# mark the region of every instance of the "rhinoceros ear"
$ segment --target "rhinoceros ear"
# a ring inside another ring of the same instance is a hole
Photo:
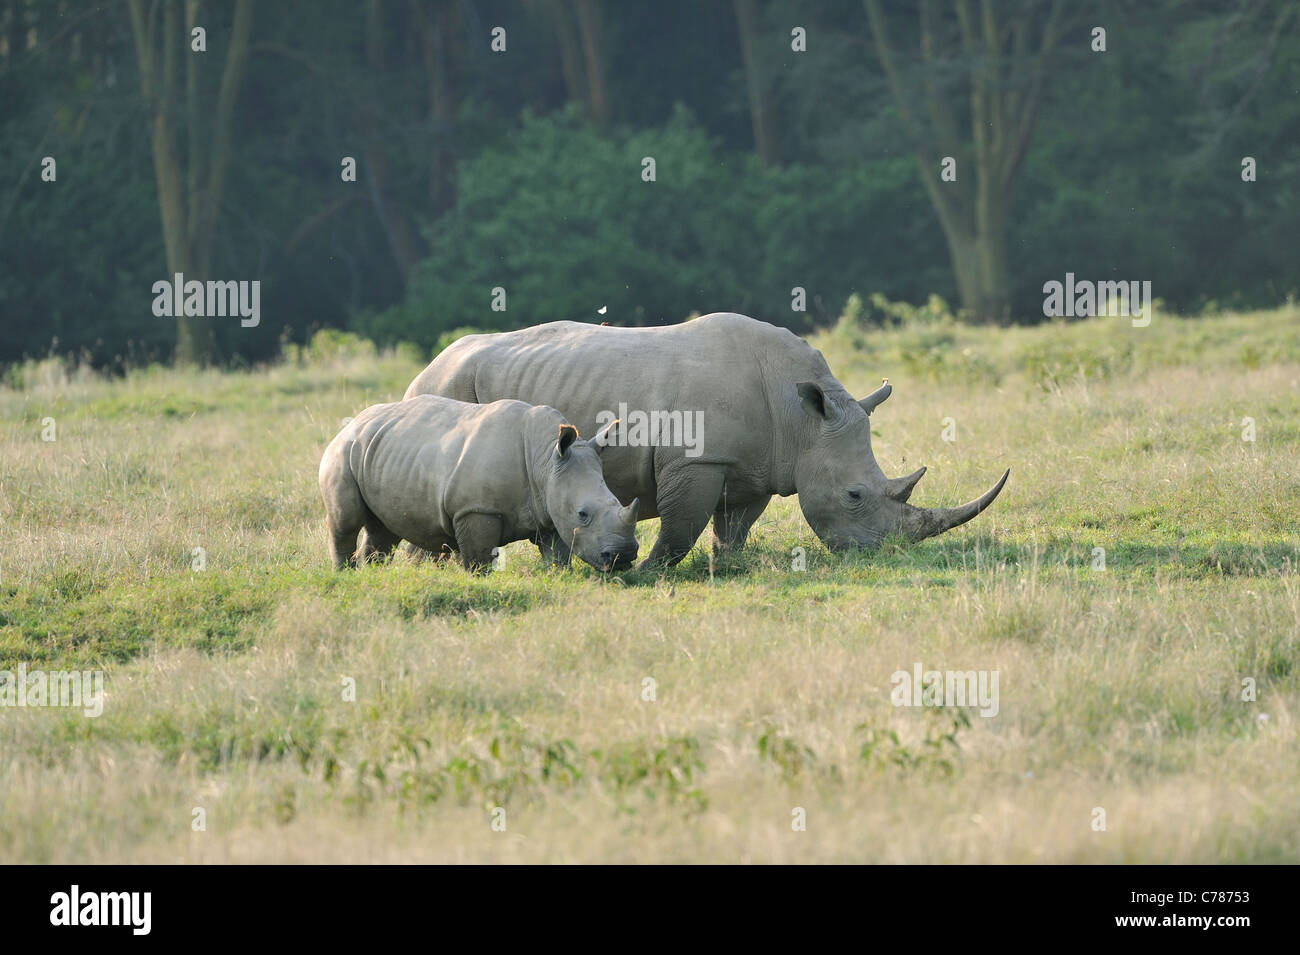
[[[836,420],[841,412],[827,396],[821,386],[814,382],[808,381],[797,383],[796,389],[804,409],[808,414],[821,420],[830,421]]]
[[[557,457],[564,457],[570,447],[578,438],[578,431],[572,424],[561,424],[559,428],[556,451]]]

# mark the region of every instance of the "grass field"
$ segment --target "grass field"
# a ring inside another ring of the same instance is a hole
[[[930,466],[912,502],[951,505],[978,495],[1010,466],[1011,482],[989,512],[943,537],[866,556],[829,555],[788,497],[772,503],[742,556],[714,565],[703,545],[664,576],[543,570],[532,545],[511,545],[501,570],[485,578],[403,559],[342,574],[330,570],[316,477],[319,456],[345,415],[400,396],[421,361],[329,338],[271,368],[235,373],[145,369],[111,382],[44,363],[13,369],[0,395],[0,669],[103,669],[107,688],[101,717],[59,708],[0,708],[0,862],[537,861],[684,862],[1300,862],[1300,308],[1184,320],[1159,314],[1147,329],[1116,318],[1028,329],[978,330],[931,318],[881,332],[846,321],[813,339],[849,390],[864,395],[888,375],[896,392],[873,417],[878,460],[891,476]],[[999,712],[891,705],[891,673],[924,669],[998,672]],[[639,527],[644,554],[658,522]]]

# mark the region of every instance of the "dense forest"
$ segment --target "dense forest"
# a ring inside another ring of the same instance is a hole
[[[157,360],[233,363],[269,360],[321,328],[345,328],[383,344],[411,341],[426,351],[455,328],[503,329],[563,318],[630,324],[674,323],[697,311],[736,310],[801,331],[834,321],[854,292],[867,303],[861,321],[886,320],[881,300],[923,302],[938,294],[970,323],[1042,322],[1044,283],[1072,273],[1098,280],[1147,280],[1165,307],[1185,312],[1277,304],[1300,289],[1300,6],[1288,0],[1097,2],[1054,0],[654,0],[315,0],[303,3],[244,0],[0,0],[0,364],[52,354],[111,368]],[[259,281],[259,321],[155,314],[155,284],[179,273],[189,281]]]

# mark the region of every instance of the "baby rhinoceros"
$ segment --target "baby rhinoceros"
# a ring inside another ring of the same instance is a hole
[[[318,470],[335,568],[386,557],[401,539],[437,555],[455,549],[468,570],[484,570],[492,561],[494,549],[516,540],[534,540],[551,563],[567,565],[572,553],[603,572],[631,564],[637,556],[635,528],[638,500],[623,507],[604,482],[600,454],[617,420],[586,441],[555,409],[507,399],[479,405],[425,394],[404,401],[368,407],[347,424],[327,447]],[[365,529],[360,548],[353,552],[358,532]]]

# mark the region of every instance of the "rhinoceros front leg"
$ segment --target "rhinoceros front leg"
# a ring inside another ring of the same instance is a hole
[[[433,549],[424,548],[407,541],[402,548],[408,559],[416,563],[422,563],[428,559],[438,563],[450,558],[453,548],[453,541],[449,538]]]
[[[740,550],[744,547],[749,532],[753,524],[766,508],[771,499],[770,495],[761,497],[743,504],[728,503],[725,496],[713,516],[713,542],[715,553]]]
[[[457,548],[465,568],[475,573],[484,573],[489,571],[493,557],[492,551],[500,545],[503,526],[501,517],[497,515],[478,513],[469,513],[455,517],[453,523]]]
[[[688,554],[718,507],[725,479],[723,468],[704,465],[692,465],[680,458],[663,469],[657,480],[656,505],[661,518],[660,532],[652,549],[637,569],[659,569],[677,564]]]
[[[541,532],[536,540],[544,565],[564,568],[569,566],[571,562],[571,550],[568,544],[555,530],[548,532]]]

